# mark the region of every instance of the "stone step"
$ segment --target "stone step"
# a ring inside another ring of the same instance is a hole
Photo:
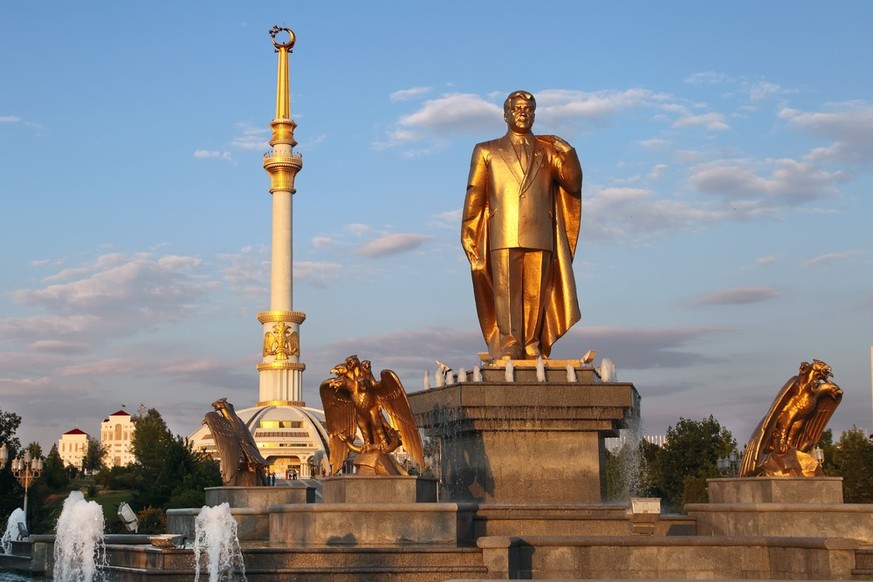
[[[364,548],[346,547],[286,548],[266,547],[243,547],[243,553],[247,579],[253,582],[271,582],[275,580],[356,582],[369,580],[435,582],[453,578],[483,578],[488,572],[483,564],[481,550],[474,548],[433,547],[425,546]],[[181,581],[190,582],[194,567],[193,550],[189,548],[158,550],[141,546],[114,546],[109,550],[111,576],[113,580],[141,580],[145,578],[169,582]]]

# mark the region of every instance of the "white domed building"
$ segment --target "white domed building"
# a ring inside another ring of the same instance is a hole
[[[326,452],[328,448],[328,436],[324,426],[324,416],[322,411],[289,402],[285,404],[267,404],[241,410],[237,410],[237,414],[243,421],[255,439],[262,455],[269,463],[267,474],[275,473],[277,479],[297,477],[301,478],[318,477],[330,471],[329,462]],[[207,452],[217,459],[218,452],[208,427],[204,424],[190,438],[194,450]]]

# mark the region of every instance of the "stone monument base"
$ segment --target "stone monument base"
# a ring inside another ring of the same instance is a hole
[[[685,505],[687,515],[697,519],[697,534],[705,536],[746,536],[799,537],[813,535],[825,538],[850,538],[865,544],[873,544],[873,504],[842,504],[842,478],[816,477],[748,477],[750,478],[708,479],[710,503]]]
[[[374,476],[344,475],[342,476],[326,478],[322,480],[323,491],[322,495],[325,503],[435,503],[437,499],[436,480],[412,476]]]
[[[268,540],[270,536],[269,531],[269,507],[273,505],[296,504],[310,504],[315,502],[315,487],[302,480],[292,480],[285,486],[272,487],[264,486],[239,486],[211,487],[205,489],[206,505],[212,507],[227,502],[232,514],[238,525],[238,538],[242,541]],[[201,508],[167,509],[167,532],[182,535],[190,540],[194,540],[194,525]]]
[[[473,522],[476,506],[471,504],[435,503],[436,487],[434,480],[408,476],[398,477],[344,475],[323,480],[324,503],[312,504],[293,504],[270,507],[269,539],[271,543],[297,547],[330,546],[377,546],[422,544],[444,546],[469,545],[473,543]]]
[[[409,401],[418,426],[429,436],[441,440],[441,501],[513,504],[555,504],[600,503],[603,496],[605,453],[604,438],[614,436],[639,415],[639,395],[631,383],[603,383],[593,368],[576,361],[546,361],[537,371],[537,361],[513,360],[509,379],[505,361],[482,368],[482,381],[466,381],[411,394]]]

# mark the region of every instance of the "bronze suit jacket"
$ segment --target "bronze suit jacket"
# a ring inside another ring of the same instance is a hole
[[[580,318],[572,266],[581,220],[581,194],[582,170],[575,150],[563,151],[555,146],[556,138],[552,136],[536,136],[527,171],[521,167],[508,135],[501,138],[477,144],[473,152],[462,219],[462,244],[471,262],[474,291],[480,323],[486,341],[490,346],[497,336],[493,290],[489,265],[490,250],[504,248],[523,248],[551,250],[555,268],[546,307],[546,317],[540,342],[541,351],[547,357],[551,345]]]

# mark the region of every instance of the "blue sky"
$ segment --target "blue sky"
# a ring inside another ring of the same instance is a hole
[[[267,31],[274,24],[294,28],[298,41],[291,58],[292,107],[303,164],[294,201],[295,308],[308,314],[300,338],[307,404],[319,406],[316,388],[333,364],[352,352],[399,373],[409,391],[417,391],[436,358],[469,370],[484,347],[476,322],[468,266],[459,243],[459,217],[472,145],[505,132],[500,106],[507,92],[525,88],[539,98],[535,132],[560,134],[577,148],[585,173],[582,238],[574,266],[584,320],[554,347],[553,357],[576,357],[593,348],[614,362],[621,380],[634,382],[642,397],[643,430],[658,435],[681,417],[700,419],[713,413],[743,443],[800,361],[819,358],[829,362],[846,394],[830,425],[838,432],[853,425],[871,429],[870,347],[873,342],[872,234],[873,98],[870,69],[872,4],[860,2],[551,2],[547,10],[515,1],[466,3],[271,3],[191,2],[11,3],[0,17],[0,225],[0,408],[23,416],[20,439],[49,445],[74,426],[97,436],[100,420],[123,405],[132,413],[140,403],[158,408],[175,433],[193,433],[212,400],[225,395],[239,408],[255,404],[261,332],[255,313],[268,309],[270,220],[269,180],[261,165],[275,102],[276,59]]]

